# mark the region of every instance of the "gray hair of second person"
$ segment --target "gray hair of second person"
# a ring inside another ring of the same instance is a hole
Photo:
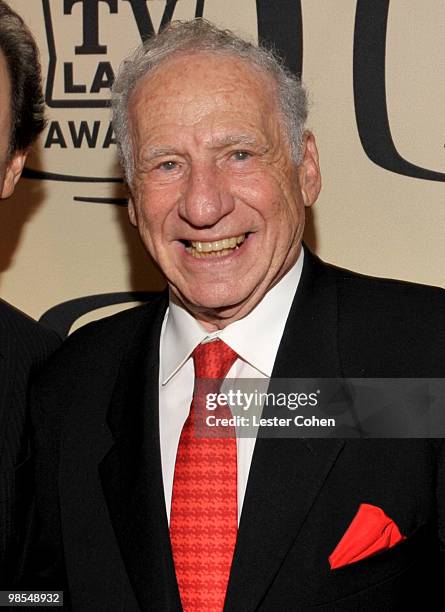
[[[112,89],[111,99],[113,123],[120,159],[129,185],[133,179],[134,163],[129,125],[128,108],[132,94],[139,81],[174,55],[207,52],[240,58],[272,77],[277,84],[277,99],[283,125],[289,143],[291,157],[297,163],[301,162],[303,137],[307,115],[307,96],[301,81],[289,71],[273,50],[247,42],[228,30],[221,29],[204,19],[198,18],[193,20],[172,22],[157,35],[148,39],[136,49],[134,53],[122,62]]]
[[[0,49],[6,60],[11,86],[11,130],[9,140],[9,157],[12,157],[15,152],[27,150],[45,127],[44,108],[44,100],[41,83],[41,73],[38,50],[33,37],[30,31],[20,16],[16,13],[4,2],[0,0]]]

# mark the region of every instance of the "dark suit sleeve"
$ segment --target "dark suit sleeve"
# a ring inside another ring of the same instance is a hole
[[[53,354],[46,365],[34,380],[31,388],[29,400],[32,430],[33,452],[35,459],[35,487],[36,491],[32,539],[27,551],[21,585],[22,589],[51,590],[64,591],[64,609],[69,609],[63,542],[61,527],[60,502],[58,486],[61,442],[65,416],[72,411],[77,412],[82,403],[80,399],[76,400],[75,389],[82,377],[80,372],[103,368],[101,360],[93,359],[88,354],[87,347],[102,345],[94,340],[94,331],[97,324],[93,323],[70,335],[60,349]],[[84,392],[90,397],[94,392],[89,385]]]
[[[36,371],[45,363],[49,356],[61,343],[56,333],[38,324],[32,319],[0,299],[0,586],[4,588],[14,588],[18,583],[23,567],[23,552],[29,540],[34,489],[33,484],[33,459],[30,447],[29,413],[27,409],[27,393],[29,382]]]
[[[30,406],[33,428],[33,447],[35,474],[34,472],[36,493],[33,511],[32,530],[28,547],[26,551],[21,587],[27,590],[55,590],[66,591],[66,584],[58,502],[57,501],[57,469],[59,458],[59,442],[58,415],[45,409],[46,402],[41,398],[40,385],[34,384],[30,394]],[[67,599],[65,594],[63,609],[67,609]]]

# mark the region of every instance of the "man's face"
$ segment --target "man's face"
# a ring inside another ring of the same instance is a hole
[[[312,135],[306,137],[303,163],[297,166],[292,160],[275,99],[275,85],[271,78],[239,59],[198,53],[171,58],[139,84],[131,98],[129,112],[135,169],[131,187],[130,218],[138,228],[144,244],[164,273],[175,296],[209,329],[220,328],[248,314],[276,282],[288,271],[299,255],[304,225],[304,207],[315,202],[320,186],[317,152]]]
[[[13,192],[15,185],[19,178],[26,158],[26,154],[22,152],[18,152],[10,158],[8,157],[11,128],[11,85],[6,60],[2,52],[0,50],[0,199],[8,198]]]

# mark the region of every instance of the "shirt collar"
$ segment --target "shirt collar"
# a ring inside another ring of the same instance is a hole
[[[298,261],[273,288],[269,290],[259,304],[245,317],[232,323],[223,329],[210,333],[205,330],[192,315],[180,305],[170,299],[169,306],[165,315],[161,335],[160,356],[161,378],[163,386],[177,373],[187,360],[197,345],[206,340],[217,337],[224,341],[243,359],[266,376],[270,377],[286,322],[301,275],[303,264],[304,252],[302,247]]]

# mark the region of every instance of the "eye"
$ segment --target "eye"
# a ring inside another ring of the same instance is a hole
[[[241,150],[237,150],[232,154],[233,158],[237,161],[244,161],[247,159],[251,157],[251,153],[250,153],[247,151]]]
[[[158,166],[159,169],[169,171],[177,169],[178,163],[172,160],[168,160],[163,162]]]

